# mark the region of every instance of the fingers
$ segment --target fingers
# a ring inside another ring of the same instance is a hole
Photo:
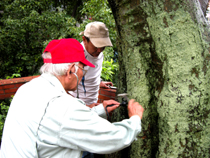
[[[135,100],[134,99],[130,99],[129,104],[128,102],[128,106],[132,106]]]
[[[137,101],[136,103],[134,99],[131,99],[128,104],[128,113],[129,117],[131,117],[135,115],[138,115],[140,118],[141,120],[143,115],[144,109]]]
[[[115,110],[115,109],[119,107],[119,105],[116,105],[112,106],[107,108],[107,109],[109,113]]]
[[[108,85],[104,84],[104,88],[108,88],[106,89],[110,88]]]
[[[109,105],[113,104],[120,105],[120,103],[114,100],[106,100],[102,103],[105,103],[107,107],[107,105]]]
[[[111,82],[106,82],[106,85],[113,86],[113,83]]]
[[[104,84],[105,89],[106,88],[110,88],[110,86],[113,86],[113,83],[111,82],[103,82]]]
[[[108,82],[103,82],[103,80],[100,84],[100,87],[105,88],[109,89],[107,88],[109,88],[109,84],[106,83]]]
[[[105,109],[106,107],[106,106],[114,104],[112,105],[114,106],[108,107],[107,108],[108,113],[112,112],[114,110],[118,107],[119,107],[120,103],[114,100],[105,100],[104,102],[103,100],[103,105]]]

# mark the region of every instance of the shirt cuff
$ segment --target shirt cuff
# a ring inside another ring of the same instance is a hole
[[[140,126],[141,124],[141,120],[139,116],[137,115],[133,115],[135,116],[130,117],[130,120],[132,120],[136,122],[139,122]]]
[[[106,119],[106,117],[107,119],[106,114],[103,104],[102,103],[98,105],[93,107],[92,109],[91,107],[92,110],[96,112],[99,116]]]
[[[137,115],[133,115],[135,116],[130,117],[130,120],[138,124],[137,126],[140,128],[137,128],[137,132],[138,130],[137,135],[138,136],[140,134],[141,130],[141,120],[139,116]],[[136,136],[134,139],[135,141],[138,140]]]

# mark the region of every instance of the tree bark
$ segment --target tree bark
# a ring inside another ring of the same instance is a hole
[[[113,12],[116,23],[118,35],[117,46],[118,44],[119,63],[120,67],[119,74],[118,93],[128,92],[130,98],[133,98],[141,104],[145,110],[142,122],[142,131],[135,142],[128,148],[113,154],[106,155],[107,158],[149,158],[158,157],[162,158],[193,157],[210,157],[210,79],[209,62],[210,58],[209,53],[209,27],[201,11],[199,0],[167,0],[163,1],[159,0],[108,0]],[[118,121],[126,117],[126,109],[120,108],[113,114],[112,121]]]

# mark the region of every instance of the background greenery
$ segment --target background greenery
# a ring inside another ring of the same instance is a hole
[[[50,40],[64,38],[75,38],[80,42],[82,39],[79,33],[84,30],[86,24],[92,21],[101,21],[105,23],[109,29],[111,41],[113,42],[114,47],[105,50],[105,60],[111,62],[111,58],[115,58],[113,61],[116,61],[116,57],[114,56],[114,52],[116,52],[116,48],[115,43],[116,37],[115,22],[107,2],[103,0],[81,0],[73,1],[45,0],[2,0],[0,3],[0,10],[4,12],[0,14],[0,78],[4,79],[8,76],[13,76],[13,74],[20,74],[21,77],[29,76],[38,74],[38,71],[43,62],[41,56],[43,50]],[[114,73],[102,74],[103,79],[113,80],[113,75],[107,76],[108,74],[112,74]],[[117,65],[110,71],[116,71]],[[117,64],[115,62],[111,64]],[[105,67],[108,64],[104,64]]]
[[[7,101],[9,102],[2,101],[0,104],[1,113],[0,114],[0,137],[1,139],[2,135],[4,124],[6,117],[9,107],[8,105],[10,104],[11,100]]]
[[[81,42],[83,38],[78,34],[83,31],[84,31],[86,24],[93,21],[103,21],[109,29],[110,38],[113,44],[113,47],[107,47],[104,51],[105,61],[104,59],[102,74],[102,80],[111,81],[115,84],[117,80],[116,74],[118,69],[117,55],[117,51],[115,43],[116,37],[115,22],[111,11],[106,0],[77,0],[73,1],[61,0],[1,0],[0,3],[0,73],[0,79],[5,79],[17,77],[23,77],[37,75],[40,67],[43,63],[41,56],[43,50],[52,39],[71,38],[75,38]],[[0,101],[1,110],[0,115],[0,137],[2,131],[8,108],[11,100],[7,101]]]

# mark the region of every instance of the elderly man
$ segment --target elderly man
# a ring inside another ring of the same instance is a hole
[[[76,89],[78,83],[84,74],[84,66],[94,67],[94,65],[85,59],[83,48],[77,40],[73,39],[62,39],[60,40],[54,40],[50,42],[43,53],[44,63],[40,70],[42,74],[41,76],[21,86],[16,93],[12,101],[6,120],[3,133],[0,156],[2,158],[39,158],[43,157],[58,158],[79,158],[84,150],[102,154],[111,153],[126,147],[132,143],[141,130],[141,120],[143,113],[143,107],[133,100],[129,101],[128,109],[130,118],[121,122],[111,123],[101,117],[105,116],[104,108],[111,103],[116,105],[107,109],[109,113],[119,106],[118,102],[111,100],[103,102],[103,110],[100,105],[99,108],[92,109],[86,106],[82,100],[71,96],[68,92]]]
[[[112,82],[107,82],[101,81],[101,77],[100,79],[102,69],[102,65],[104,56],[102,51],[106,48],[104,47],[112,46],[111,39],[110,41],[108,29],[105,24],[101,22],[96,21],[87,24],[85,29],[83,33],[82,31],[80,34],[85,36],[82,36],[83,42],[81,43],[84,49],[84,52],[86,59],[95,65],[95,68],[89,67],[85,67],[85,69],[89,71],[84,75],[78,87],[79,94],[79,98],[81,99],[90,107],[97,105],[99,87],[109,88],[108,84],[109,85],[113,86]],[[77,96],[77,92],[76,91],[71,95]]]

